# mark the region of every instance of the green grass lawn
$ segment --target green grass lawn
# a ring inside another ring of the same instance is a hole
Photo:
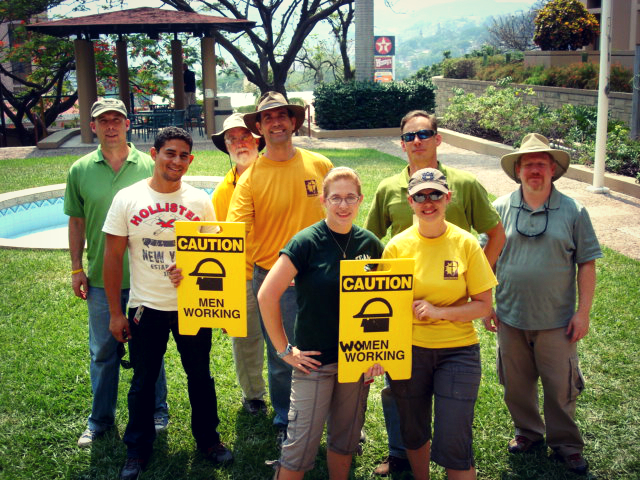
[[[71,292],[68,251],[0,250],[2,267],[0,314],[0,479],[115,479],[127,453],[117,434],[99,440],[92,449],[80,450],[75,445],[89,415],[91,392],[89,377],[86,305]],[[598,284],[592,315],[592,329],[580,345],[581,364],[588,387],[578,400],[577,419],[586,441],[585,455],[591,466],[591,479],[640,479],[640,285],[640,263],[605,248],[605,257],[597,262]],[[172,339],[166,357],[171,421],[168,433],[156,439],[154,456],[142,479],[269,479],[273,473],[263,460],[278,458],[278,452],[270,417],[251,418],[240,406],[241,393],[235,378],[229,337],[215,330],[211,366],[216,380],[221,438],[234,450],[235,462],[226,468],[214,468],[197,454],[190,430],[190,416],[185,377]],[[563,467],[548,459],[545,450],[522,456],[509,456],[505,447],[513,432],[495,372],[495,337],[479,326],[483,361],[483,377],[474,426],[474,444],[479,478],[501,480],[582,478],[566,473]],[[350,165],[363,176],[365,199],[358,221],[361,225],[379,180],[402,169],[404,160],[370,150],[323,150],[335,165]],[[4,191],[63,182],[72,157],[0,161]],[[386,455],[386,439],[379,392],[383,381],[377,378],[370,395],[365,427],[368,437],[363,456],[354,459],[353,479],[368,479],[379,460]],[[228,168],[226,157],[218,152],[198,152],[189,174],[222,175]],[[132,371],[123,369],[117,413],[118,433],[122,435],[127,422],[126,396]],[[324,443],[314,470],[305,479],[327,479]],[[433,479],[445,479],[443,470],[433,465]]]

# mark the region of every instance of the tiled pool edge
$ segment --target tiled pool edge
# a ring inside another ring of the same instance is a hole
[[[0,209],[4,209],[13,207],[17,205],[40,201],[64,196],[66,184],[51,185],[26,189],[0,194]],[[37,245],[24,245],[25,241],[21,238],[16,239],[0,238],[0,248],[11,249],[57,250],[68,250],[68,247],[57,247]],[[186,176],[182,179],[187,183],[198,188],[207,188],[214,189],[224,178],[220,176]]]

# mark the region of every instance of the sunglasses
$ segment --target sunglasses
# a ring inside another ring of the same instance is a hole
[[[411,142],[415,140],[416,134],[420,140],[425,140],[430,138],[437,134],[436,130],[423,129],[416,132],[406,132],[401,135],[401,139],[406,142]]]
[[[412,195],[413,200],[417,203],[424,203],[428,197],[431,201],[438,201],[442,199],[445,194],[446,193],[440,192],[433,192],[428,194],[418,193]]]

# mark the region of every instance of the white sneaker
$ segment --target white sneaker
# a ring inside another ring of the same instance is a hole
[[[166,431],[168,429],[168,425],[169,421],[167,417],[154,417],[154,422],[156,434],[159,434]]]
[[[93,442],[99,435],[99,433],[88,428],[82,433],[77,443],[78,447],[82,448],[86,448],[91,446]]]

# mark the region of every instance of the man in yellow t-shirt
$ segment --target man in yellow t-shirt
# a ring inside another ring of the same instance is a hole
[[[255,247],[253,232],[249,232],[247,239],[247,280],[246,291],[247,313],[247,337],[232,337],[232,347],[237,379],[243,394],[242,405],[251,414],[266,413],[266,405],[263,399],[266,391],[262,373],[264,361],[264,342],[259,317],[257,301],[251,285],[253,273],[253,263],[250,253]],[[222,131],[212,135],[212,141],[218,149],[229,155],[231,168],[212,194],[212,201],[216,216],[219,221],[226,221],[231,198],[238,180],[257,158],[259,153],[264,147],[264,139],[251,133],[245,126],[242,114],[236,113],[225,119]]]
[[[267,92],[260,99],[256,111],[243,116],[246,126],[253,133],[265,137],[266,149],[238,181],[233,194],[227,220],[237,222],[245,222],[249,233],[253,235],[255,248],[250,252],[254,263],[253,290],[257,293],[266,275],[277,259],[280,251],[294,234],[325,217],[319,197],[323,178],[333,166],[327,158],[319,154],[295,147],[291,138],[304,121],[305,110],[303,106],[289,104],[283,95],[277,92]],[[279,357],[283,352],[275,351],[267,336],[268,377],[271,403],[275,411],[274,424],[279,429],[278,440],[284,440],[288,422],[289,402],[291,386],[291,367]],[[288,338],[294,343],[295,338],[293,329],[297,308],[294,286],[290,286],[283,295],[280,304],[283,323]]]

